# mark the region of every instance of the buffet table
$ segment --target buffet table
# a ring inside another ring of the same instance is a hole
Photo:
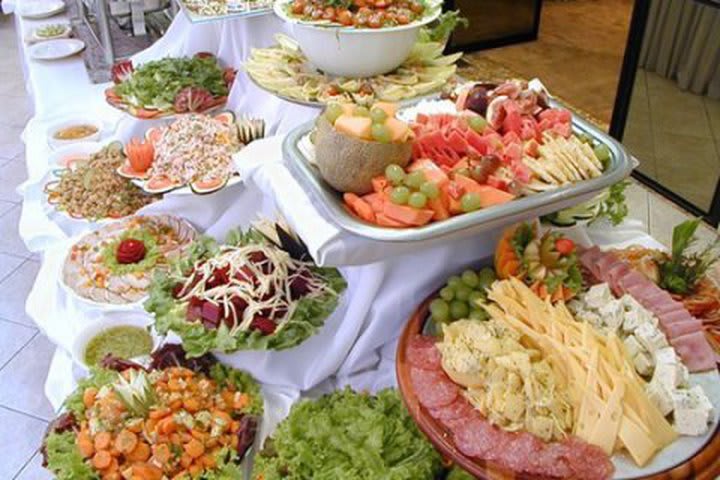
[[[299,397],[313,397],[349,384],[356,390],[376,391],[397,385],[395,363],[397,340],[404,325],[420,303],[444,284],[446,278],[469,265],[479,265],[493,254],[502,228],[491,228],[479,234],[459,233],[428,240],[409,242],[381,242],[342,230],[286,163],[283,141],[290,130],[314,119],[319,110],[285,101],[257,87],[244,72],[239,71],[229,96],[227,109],[266,120],[266,138],[252,142],[233,157],[242,181],[207,195],[174,193],[139,210],[140,214],[172,214],[182,216],[200,231],[220,241],[235,227],[248,228],[258,217],[283,218],[304,242],[317,266],[338,268],[348,285],[337,307],[317,333],[297,347],[282,351],[249,351],[217,355],[222,362],[252,374],[261,383],[266,406],[258,443],[267,436]],[[43,262],[27,301],[26,311],[57,348],[46,382],[46,394],[56,410],[87,372],[79,363],[77,338],[85,328],[112,317],[148,315],[140,304],[117,307],[86,302],[59,281],[70,247],[83,235],[99,227],[101,223],[78,220],[47,207],[45,189],[48,172],[55,167],[47,136],[48,128],[61,118],[89,114],[102,118],[107,130],[101,142],[117,140],[125,144],[161,121],[136,119],[107,105],[103,93],[110,85],[91,85],[80,57],[47,64],[29,58],[24,46],[24,74],[36,111],[23,133],[29,178],[21,188],[24,199],[19,231],[29,250],[42,254]],[[240,66],[253,48],[271,46],[276,33],[287,31],[286,24],[273,15],[195,24],[178,14],[165,37],[131,59],[137,65],[155,59],[211,52],[227,65]],[[577,244],[622,247],[639,244],[652,248],[662,248],[638,222],[627,221],[616,228],[605,222],[563,229],[563,233]],[[18,34],[23,38],[37,23],[16,16]]]

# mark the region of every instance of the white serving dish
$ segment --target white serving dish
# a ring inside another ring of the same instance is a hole
[[[40,0],[36,1],[26,1],[21,3],[18,12],[21,17],[28,19],[41,19],[50,17],[62,12],[65,10],[65,3],[61,0]]]
[[[90,368],[84,361],[84,355],[87,344],[91,339],[100,333],[110,328],[124,326],[129,326],[145,328],[152,325],[152,317],[146,313],[136,312],[112,312],[103,314],[97,318],[90,324],[84,327],[74,339],[71,350],[71,355],[75,363],[85,368]],[[160,342],[159,337],[152,332],[150,332],[153,342],[153,350],[159,346]]]
[[[103,146],[103,144],[96,142],[74,142],[74,143],[62,146],[53,152],[48,158],[48,165],[50,170],[54,170],[67,168],[68,166],[66,159],[77,157],[87,157],[99,151]]]
[[[346,27],[334,25],[324,25],[293,18],[286,13],[285,6],[292,0],[280,0],[275,3],[274,10],[279,17],[292,25],[293,33],[303,52],[315,67],[327,74],[355,78],[370,77],[387,73],[397,68],[407,59],[416,41],[420,29],[435,20],[441,14],[440,3],[436,1],[428,2],[431,11],[421,19],[408,25],[377,29]]]
[[[72,29],[70,25],[66,23],[61,23],[55,24],[51,23],[34,29],[30,36],[29,41],[33,43],[65,38],[71,37],[70,36]],[[57,34],[52,36],[42,36],[37,33],[43,28],[49,25],[55,25],[64,27],[62,33]]]
[[[86,144],[99,141],[103,133],[104,127],[104,123],[98,117],[90,117],[72,116],[55,122],[46,129],[47,141],[50,147],[54,149],[70,145],[82,143]],[[70,140],[55,139],[54,134],[60,130],[75,125],[84,125],[93,125],[97,130],[97,132],[86,137]]]
[[[78,39],[67,38],[65,39],[58,39],[45,41],[35,44],[29,48],[30,57],[36,60],[56,60],[66,58],[74,55],[82,51],[85,47],[84,42]]]

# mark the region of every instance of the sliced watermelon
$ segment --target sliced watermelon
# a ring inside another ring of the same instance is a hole
[[[143,187],[146,192],[151,193],[164,193],[180,187],[181,185],[177,183],[172,181],[169,177],[159,175],[154,177],[149,178]]]
[[[189,185],[192,191],[197,194],[208,194],[219,190],[223,188],[229,181],[229,176],[224,178],[219,178],[193,182]]]
[[[143,180],[149,178],[149,171],[141,172],[135,171],[129,161],[125,161],[121,166],[117,168],[116,172],[121,176],[125,178],[132,179],[139,179]]]

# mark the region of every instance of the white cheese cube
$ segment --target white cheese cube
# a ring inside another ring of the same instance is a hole
[[[691,395],[694,399],[696,403],[710,412],[713,412],[714,408],[705,391],[698,384],[688,390]]]
[[[673,347],[668,346],[657,350],[654,354],[656,364],[667,364],[676,365],[680,363],[680,360],[675,351]]]
[[[603,283],[592,286],[586,293],[583,298],[588,307],[599,310],[602,306],[615,300],[608,284],[607,283]]]
[[[638,341],[634,335],[630,335],[624,339],[624,344],[630,355],[634,357],[643,352],[646,351]]]
[[[586,310],[581,310],[576,313],[576,318],[581,321],[586,322],[594,326],[599,327],[603,327],[604,325],[603,319],[596,313]]]
[[[672,391],[683,385],[688,379],[684,376],[683,365],[680,364],[659,363],[655,365],[655,370],[653,376],[652,381],[666,386],[671,391]]]
[[[633,311],[644,310],[644,308],[632,295],[626,294],[619,300],[621,300],[626,311]]]
[[[659,349],[668,346],[667,340],[664,334],[656,327],[648,323],[646,323],[639,326],[635,331],[635,335],[642,346],[643,345],[649,352],[653,353]]]
[[[679,388],[687,388],[689,384],[689,370],[684,364],[680,363],[677,368],[677,373],[676,386]]]
[[[673,411],[673,398],[670,390],[665,385],[652,381],[646,385],[646,392],[648,397],[663,415],[666,416]]]
[[[621,301],[611,301],[601,306],[598,310],[598,313],[601,317],[606,327],[611,331],[615,331],[622,325],[625,314]]]
[[[625,312],[624,319],[622,327],[623,331],[627,333],[633,333],[638,327],[644,323],[645,318],[643,314],[631,309],[631,311]]]
[[[711,420],[712,406],[702,390],[698,393],[694,388],[690,390],[677,390],[672,394],[673,398],[673,425],[676,431],[683,435],[702,435],[708,431],[708,424]]]
[[[648,376],[653,373],[653,369],[654,365],[652,355],[648,352],[641,352],[633,357],[634,366],[637,373],[643,376]]]

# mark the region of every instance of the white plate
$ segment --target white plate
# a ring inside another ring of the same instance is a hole
[[[49,0],[45,1],[39,0],[41,1],[27,1],[22,3],[18,11],[19,15],[24,18],[31,19],[37,19],[48,18],[64,11],[66,6],[64,2],[60,0]]]
[[[31,42],[39,42],[52,40],[57,39],[66,38],[70,36],[71,30],[71,25],[64,23],[49,23],[33,30],[31,36]],[[42,36],[38,34],[39,30],[50,25],[54,25],[58,26],[63,27],[63,31],[57,35],[51,36]]]
[[[65,58],[77,54],[85,48],[85,44],[81,40],[75,39],[58,39],[54,40],[50,40],[35,44],[29,48],[30,57],[37,60],[52,60]]]
[[[69,145],[92,142],[97,142],[103,135],[105,128],[103,121],[99,118],[94,116],[85,116],[75,115],[52,123],[46,130],[46,134],[48,145],[53,149],[57,149]],[[54,138],[54,134],[60,130],[75,125],[91,125],[97,129],[97,132],[86,137],[72,140],[63,140]]]

